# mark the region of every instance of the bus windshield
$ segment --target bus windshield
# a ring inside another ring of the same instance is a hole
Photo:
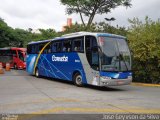
[[[26,53],[23,51],[18,51],[18,53],[19,59],[23,61],[24,63],[26,60]]]
[[[102,71],[117,71],[115,72],[122,71],[130,71],[131,69],[131,58],[130,51],[126,42],[125,39],[119,38],[102,37],[99,37],[99,40],[102,51],[101,62],[102,67]]]

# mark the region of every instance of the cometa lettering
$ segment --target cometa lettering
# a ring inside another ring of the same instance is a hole
[[[52,57],[52,61],[63,62],[68,62],[68,57],[67,56],[57,57],[54,55]]]

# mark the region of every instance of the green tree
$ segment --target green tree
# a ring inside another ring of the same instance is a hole
[[[92,23],[90,27],[85,27],[81,24],[76,23],[74,24],[70,27],[66,27],[66,29],[63,33],[62,31],[62,34],[66,34],[70,33],[83,31],[90,32],[100,32],[109,33],[116,34],[120,35],[125,36],[127,35],[127,31],[125,27],[120,27],[117,25],[116,27],[112,26],[109,26],[111,25],[104,23],[106,22],[101,22],[99,23]]]
[[[90,25],[91,25],[96,14],[106,14],[110,12],[111,12],[112,9],[114,9],[119,6],[123,6],[130,7],[131,5],[131,0],[61,0],[61,2],[62,4],[67,6],[66,10],[67,14],[71,14],[75,13],[80,15],[81,20],[84,26],[90,27]],[[84,16],[88,17],[88,19],[87,26],[84,21]]]
[[[101,32],[115,34],[125,36],[127,35],[127,31],[125,27],[119,27],[118,25],[115,27],[105,23],[106,22],[101,22],[97,24],[96,29],[97,29],[96,32]]]
[[[13,29],[6,24],[3,19],[0,19],[0,47],[6,47],[10,46],[10,42],[13,37]],[[12,42],[15,42],[13,39]]]
[[[93,24],[89,27],[88,28],[83,26],[84,25],[76,23],[74,24],[70,27],[65,26],[67,27],[64,29],[67,29],[63,32],[62,33],[62,34],[66,34],[71,33],[83,31],[89,32],[93,31],[92,32],[96,31],[96,26],[97,25]]]
[[[53,29],[45,29],[47,30],[43,29],[39,29],[39,30],[41,33],[41,34],[44,39],[50,39],[56,37],[56,31]]]
[[[160,75],[160,33],[160,20],[154,21],[153,21],[149,18],[147,16],[144,23],[137,18],[132,19],[134,20],[129,20],[129,21],[131,24],[131,28],[129,29],[129,33],[128,35],[130,46],[132,50],[134,55],[133,56],[134,62],[133,67],[135,71],[135,76],[136,80],[140,80],[140,82],[148,82],[157,83]]]
[[[58,33],[53,29],[45,29],[47,30],[43,29],[39,29],[39,33],[32,33],[32,29],[30,28],[29,27],[30,37],[30,41],[37,41],[50,39],[54,38],[58,36]]]
[[[0,47],[23,47],[31,40],[31,36],[30,32],[27,31],[22,29],[17,29],[19,28],[14,29],[8,26],[7,23],[5,23],[3,19],[0,19]]]
[[[13,34],[13,38],[11,39],[15,39],[13,40],[17,41],[17,46],[20,47],[25,47],[28,42],[30,41],[31,37],[30,33],[27,31],[22,29],[16,28],[15,30],[14,28]]]

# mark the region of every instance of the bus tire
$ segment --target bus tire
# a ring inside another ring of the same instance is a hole
[[[73,80],[75,85],[79,87],[82,87],[83,85],[82,77],[80,73],[75,73],[77,74],[74,74]]]
[[[35,71],[35,75],[37,78],[41,77],[39,75],[39,71],[37,67]]]

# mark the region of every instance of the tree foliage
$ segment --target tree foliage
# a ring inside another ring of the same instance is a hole
[[[84,26],[90,27],[90,25],[91,25],[94,18],[96,14],[106,14],[110,12],[111,12],[112,9],[114,9],[119,6],[123,6],[130,7],[131,5],[131,0],[61,0],[61,2],[62,4],[67,6],[66,11],[67,14],[71,14],[75,13],[80,15],[81,19],[82,22]],[[89,18],[88,21],[87,26],[84,21],[84,16],[88,17]]]
[[[104,22],[99,22],[101,23],[92,23],[90,27],[85,27],[81,24],[77,24],[77,23],[72,25],[72,27],[66,27],[66,31],[63,32],[63,34],[67,34],[70,33],[83,31],[92,32],[100,32],[109,33],[116,34],[120,35],[125,36],[127,35],[127,31],[125,27],[120,27],[117,25],[116,27],[112,26],[111,26],[108,24]]]
[[[137,18],[132,19],[134,20],[129,20],[130,24],[131,22],[131,27],[129,30],[128,39],[129,37],[130,46],[132,50],[134,55],[133,54],[134,62],[133,67],[135,71],[135,74],[136,80],[140,80],[144,82],[151,82],[153,83],[160,82],[159,80],[160,72],[160,20],[157,21],[153,21],[149,18],[147,16],[144,23]]]
[[[0,44],[1,42],[0,47],[23,47],[24,44],[26,44],[29,37],[29,32],[26,31],[22,29],[14,29],[10,27],[1,19],[0,20]]]
[[[4,19],[0,19],[0,47],[24,47],[26,46],[28,42],[33,41],[44,40],[53,38],[57,36],[57,34],[55,30],[53,29],[39,29],[40,33],[32,33],[32,29],[31,28],[28,30],[19,29],[19,28],[14,29],[8,26],[3,20]]]
[[[31,36],[32,41],[37,41],[42,40],[51,39],[58,36],[57,35],[57,34],[55,30],[53,29],[45,29],[47,30],[43,29],[39,29],[39,32],[41,33],[35,33],[33,32],[32,34],[30,30]]]
[[[4,19],[0,19],[0,44],[1,42],[0,47],[5,46],[9,46],[9,44],[13,35],[12,32],[12,28],[9,27],[3,20]]]

